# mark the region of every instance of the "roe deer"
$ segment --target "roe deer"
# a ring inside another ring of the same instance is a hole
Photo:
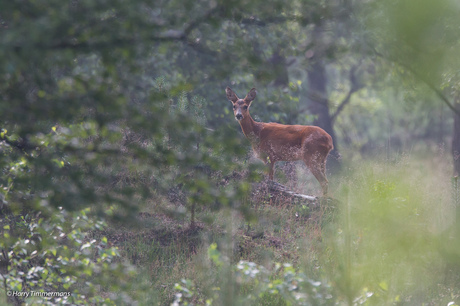
[[[256,89],[252,88],[248,93],[244,99],[239,99],[232,89],[227,86],[226,91],[227,98],[232,102],[234,114],[240,125],[244,134],[249,140],[256,155],[260,159],[269,166],[269,179],[273,181],[274,171],[274,164],[278,161],[290,161],[303,160],[306,165],[321,185],[324,196],[327,196],[328,188],[328,181],[326,177],[326,159],[329,153],[333,148],[333,144],[331,136],[322,129],[316,126],[290,125],[286,125],[275,123],[271,123],[255,122],[249,114],[249,108],[256,95]]]

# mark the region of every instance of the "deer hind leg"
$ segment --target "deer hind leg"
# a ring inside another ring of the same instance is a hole
[[[305,154],[304,161],[306,165],[310,170],[312,174],[313,174],[320,184],[323,192],[323,196],[327,198],[328,188],[328,181],[326,177],[326,157],[324,156],[319,152],[316,153],[311,155],[309,154]]]

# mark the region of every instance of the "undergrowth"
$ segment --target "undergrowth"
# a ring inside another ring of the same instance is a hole
[[[249,198],[244,201],[256,218],[248,222],[238,213],[224,209],[216,212],[203,208],[196,212],[197,226],[190,228],[187,219],[179,220],[156,214],[154,203],[146,207],[135,227],[112,227],[106,234],[109,240],[119,247],[122,257],[138,267],[138,290],[135,294],[142,305],[188,305],[192,304],[233,305],[331,305],[338,304],[359,305],[453,305],[460,302],[460,281],[458,275],[460,263],[460,242],[453,226],[455,211],[451,196],[452,191],[445,161],[421,161],[409,156],[401,156],[395,160],[382,162],[360,161],[359,165],[350,165],[345,175],[330,178],[334,197],[339,203],[332,207],[313,208],[285,199],[276,199],[270,204],[268,198]]]

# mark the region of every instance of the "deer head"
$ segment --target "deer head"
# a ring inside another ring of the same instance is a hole
[[[233,109],[235,117],[238,121],[242,120],[246,117],[249,117],[249,108],[251,103],[255,98],[257,93],[255,88],[252,88],[248,93],[244,99],[239,99],[237,95],[235,94],[231,88],[227,87],[226,90],[227,97],[229,101],[231,101],[233,105]]]

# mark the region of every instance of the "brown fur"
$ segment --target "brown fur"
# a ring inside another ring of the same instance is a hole
[[[332,137],[322,129],[316,126],[290,125],[284,125],[276,123],[269,123],[255,122],[249,114],[249,107],[256,96],[256,92],[255,88],[251,89],[244,99],[240,99],[228,86],[226,89],[227,98],[232,102],[235,117],[239,122],[245,136],[250,140],[252,147],[258,158],[259,158],[269,165],[269,178],[273,181],[274,171],[274,164],[278,161],[290,161],[303,160],[312,173],[319,182],[322,188],[325,197],[328,191],[328,182],[326,176],[326,162],[327,156],[333,148]]]

